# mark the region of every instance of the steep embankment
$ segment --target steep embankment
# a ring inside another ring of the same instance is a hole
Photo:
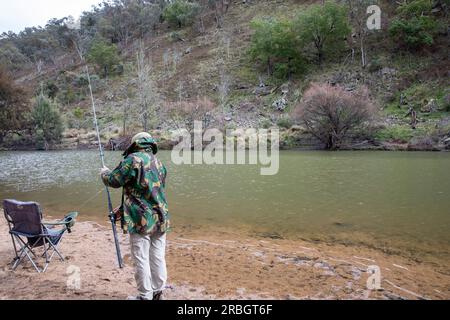
[[[301,74],[288,81],[267,76],[265,70],[250,60],[248,53],[252,34],[250,22],[254,17],[273,16],[291,17],[297,12],[318,1],[234,1],[224,17],[222,27],[217,29],[212,11],[204,16],[203,23],[204,29],[201,33],[197,25],[178,29],[162,24],[144,39],[144,51],[151,61],[152,74],[158,106],[149,121],[149,126],[157,129],[154,133],[162,138],[164,147],[170,147],[168,130],[178,127],[180,122],[169,112],[174,108],[183,108],[185,119],[193,118],[195,106],[216,106],[215,112],[211,110],[214,126],[221,128],[256,127],[268,127],[276,125],[282,129],[281,144],[282,148],[311,147],[322,147],[300,126],[296,125],[290,115],[311,82],[325,82],[341,85],[350,91],[364,84],[369,88],[379,107],[379,116],[370,132],[362,132],[349,139],[343,148],[402,150],[445,150],[450,148],[450,129],[448,71],[450,65],[448,53],[448,39],[444,34],[438,37],[432,50],[411,53],[396,51],[386,31],[395,12],[396,5],[385,1],[381,3],[383,12],[382,29],[371,34],[367,39],[367,57],[369,65],[361,69],[357,43],[354,38],[348,40],[348,47],[342,56],[325,61],[321,66],[311,65]],[[52,83],[67,91],[61,104],[67,129],[61,144],[55,148],[88,148],[97,146],[92,129],[92,115],[86,89],[82,87],[83,70],[73,52],[56,58],[53,66],[44,68],[42,73],[21,74],[17,82],[33,91],[42,83]],[[131,40],[128,45],[121,47],[124,70],[123,75],[104,78],[94,75],[94,91],[102,132],[102,142],[106,144],[112,139],[141,130],[138,84],[135,63],[138,44]],[[410,125],[411,119],[406,116],[410,105],[418,110],[418,123],[415,130]]]

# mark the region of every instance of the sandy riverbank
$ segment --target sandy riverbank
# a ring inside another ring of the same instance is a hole
[[[169,286],[166,299],[359,299],[446,299],[450,298],[450,274],[427,264],[420,264],[402,257],[387,255],[376,250],[338,245],[316,244],[300,241],[251,238],[226,231],[200,232],[181,227],[169,235],[167,257],[169,272]],[[135,293],[132,263],[130,259],[127,235],[119,235],[126,266],[123,270],[117,270],[111,233],[108,227],[92,222],[78,222],[71,234],[67,234],[60,248],[66,259],[65,263],[55,259],[44,274],[37,274],[31,266],[21,267],[15,272],[10,271],[10,263],[13,257],[13,251],[6,223],[1,212],[0,227],[0,299],[123,299]],[[366,271],[369,265],[378,265],[381,269],[383,291],[368,291],[365,285],[369,275]],[[72,265],[80,269],[81,286],[79,290],[68,289],[67,282],[73,269]]]

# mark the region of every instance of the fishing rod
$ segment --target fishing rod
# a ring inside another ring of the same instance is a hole
[[[116,247],[117,261],[119,264],[119,268],[122,269],[123,267],[122,253],[120,251],[119,237],[117,235],[116,220],[116,216],[112,205],[111,196],[108,186],[105,185],[106,196],[108,201],[109,218],[112,227],[114,239],[114,243]],[[105,168],[105,155],[103,151],[102,143],[100,139],[100,131],[98,128],[97,113],[95,107],[94,95],[92,91],[91,75],[90,75],[88,66],[86,63],[85,68],[86,76],[88,81],[89,91],[90,97],[91,95],[92,110],[94,117],[95,132],[97,133],[98,148],[100,152],[100,159],[102,163],[102,167]],[[81,48],[79,48],[77,43],[78,42],[74,41],[74,45],[82,62],[85,62],[82,52]]]
[[[107,197],[108,206],[109,214],[108,216],[111,222],[114,239],[117,257],[119,268],[123,269],[123,263],[117,231],[116,226],[116,218],[113,209],[109,188],[105,184],[105,189]],[[101,162],[103,167],[105,167],[104,156],[103,148],[101,143],[100,134],[96,113],[95,103],[93,94],[90,75],[89,70],[86,64],[85,69],[88,81],[89,90],[91,99],[93,113],[94,123],[96,131],[99,148]]]
[[[108,186],[105,185],[105,189],[107,197],[109,215],[108,216],[110,220],[112,228],[115,246],[118,264],[121,269],[123,268],[123,261],[120,248],[116,226],[116,218],[113,209],[110,192]],[[95,127],[98,143],[101,162],[103,167],[105,167],[104,154],[101,142],[100,135],[97,118],[94,98],[93,93],[90,74],[88,66],[89,65],[85,64],[85,70],[88,82],[89,91],[91,100]],[[78,54],[82,63],[85,63],[85,61],[82,48],[77,40],[81,41],[80,34],[76,31],[76,38],[72,40],[74,47]],[[68,28],[77,30],[77,26],[73,25]]]

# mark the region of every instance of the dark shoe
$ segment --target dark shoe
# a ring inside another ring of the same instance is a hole
[[[154,293],[153,296],[153,300],[164,300],[163,291],[161,291]]]

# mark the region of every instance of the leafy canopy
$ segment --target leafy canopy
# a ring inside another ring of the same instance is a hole
[[[35,132],[36,142],[39,148],[43,148],[47,149],[50,144],[58,142],[61,140],[62,134],[64,129],[62,120],[59,111],[54,103],[47,98],[42,94],[37,97],[36,101],[35,106],[31,114],[32,121],[35,127]]]
[[[405,2],[397,8],[398,16],[392,22],[389,28],[389,33],[396,43],[397,43],[409,50],[416,50],[427,46],[431,46],[434,42],[434,37],[436,34],[438,25],[437,22],[432,15],[433,4],[431,0],[415,0]]]
[[[280,19],[272,17],[254,19],[251,23],[251,28],[255,31],[252,38],[250,50],[250,54],[253,59],[261,61],[267,65],[269,75],[275,72],[277,76],[284,77],[289,73],[299,71],[303,63],[303,58],[299,50],[299,45],[292,27],[292,22],[286,19]]]
[[[300,12],[294,20],[294,29],[300,41],[306,45],[312,45],[315,49],[319,63],[321,63],[326,52],[334,52],[344,44],[344,39],[349,35],[351,30],[348,22],[346,6],[329,1],[326,1],[323,5],[319,4],[311,5],[305,10]]]
[[[93,44],[89,52],[88,57],[88,61],[96,64],[102,71],[104,77],[110,75],[116,66],[120,64],[120,58],[117,47],[113,44],[108,44],[105,40],[101,39],[97,39]]]
[[[164,20],[168,21],[172,25],[180,28],[183,26],[189,25],[193,23],[195,18],[200,10],[200,6],[196,3],[183,0],[176,0],[169,4],[164,8],[163,12],[163,16]]]

